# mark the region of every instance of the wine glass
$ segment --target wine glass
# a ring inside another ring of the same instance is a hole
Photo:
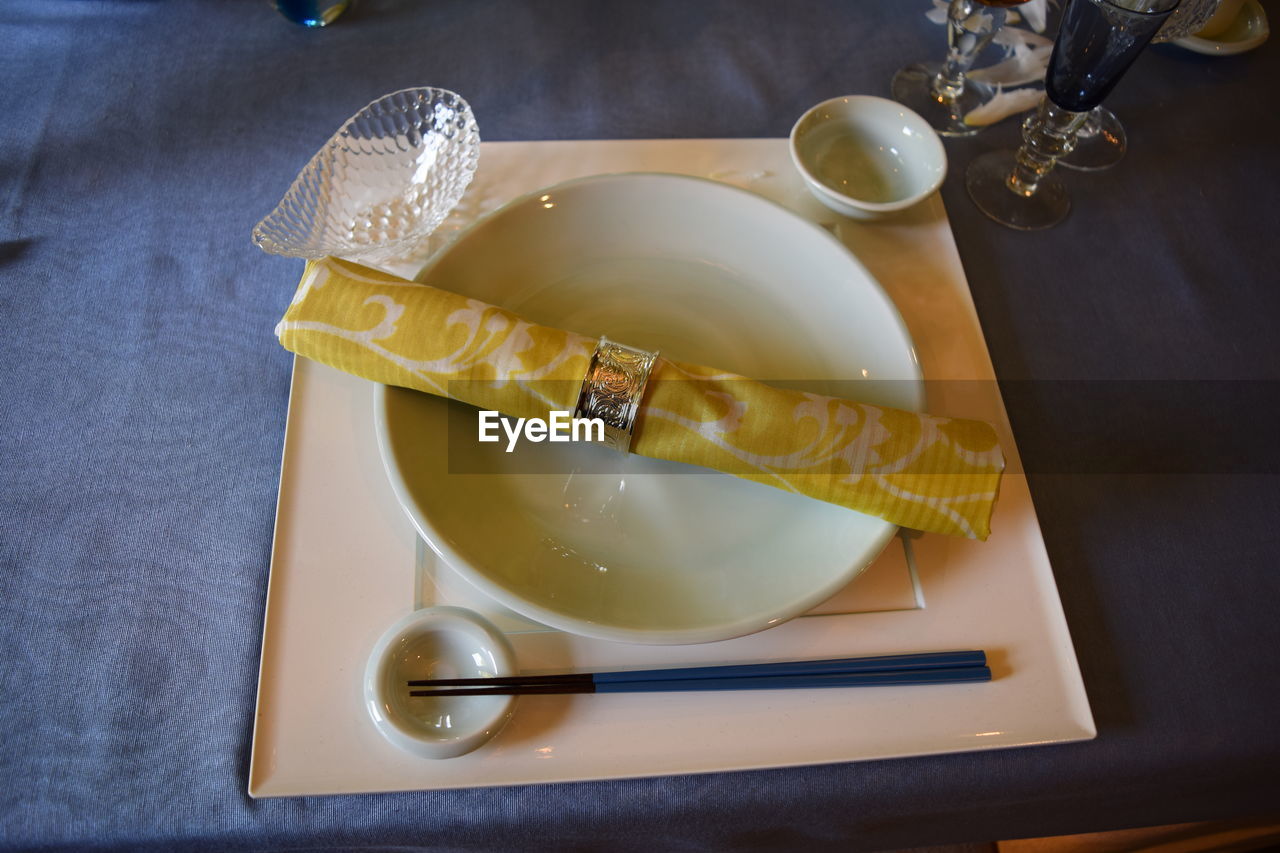
[[[1046,74],[1046,95],[1036,113],[1023,122],[1023,143],[1017,152],[994,151],[974,159],[966,172],[966,186],[973,201],[985,214],[1008,227],[1024,230],[1050,228],[1062,220],[1070,210],[1070,200],[1060,181],[1050,174],[1058,159],[1072,150],[1077,132],[1087,119],[1090,111],[1104,100],[1176,6],[1180,0],[1068,0]]]
[[[967,114],[990,100],[995,95],[992,87],[966,78],[966,74],[977,57],[1003,25],[1006,17],[1006,8],[1022,4],[1028,0],[951,0],[947,17],[948,51],[943,63],[917,63],[898,70],[891,83],[892,97],[923,117],[940,135],[954,137],[970,136],[980,131],[983,127],[966,124],[964,119]]]
[[[1115,115],[1104,107],[1099,106],[1091,110],[1088,118],[1077,134],[1075,149],[1058,161],[1060,165],[1082,171],[1095,171],[1112,167],[1121,160],[1127,149],[1127,138],[1122,124]],[[1153,43],[1170,42],[1199,31],[1213,15],[1223,0],[1182,0],[1175,11],[1171,14],[1152,39]]]

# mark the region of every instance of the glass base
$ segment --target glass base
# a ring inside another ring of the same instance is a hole
[[[1011,149],[984,154],[972,160],[965,174],[966,187],[971,198],[981,211],[994,220],[1008,227],[1019,230],[1039,230],[1053,227],[1066,217],[1070,209],[1070,199],[1061,182],[1050,174],[1041,180],[1035,193],[1028,195],[1015,191],[1008,182],[1014,168],[1014,153]]]
[[[891,97],[919,114],[942,136],[955,137],[971,136],[986,128],[964,124],[964,116],[992,98],[994,90],[987,85],[966,79],[965,88],[956,99],[943,98],[933,91],[933,82],[940,69],[940,64],[919,63],[899,70],[894,76],[891,83]]]
[[[1109,168],[1120,162],[1127,149],[1127,139],[1123,126],[1115,115],[1103,107],[1096,107],[1090,112],[1087,120],[1077,133],[1075,148],[1071,153],[1057,161],[1060,165],[1082,171],[1095,171]]]

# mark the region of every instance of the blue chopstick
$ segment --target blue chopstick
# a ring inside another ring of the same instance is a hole
[[[591,674],[596,684],[623,682],[676,680],[781,675],[815,675],[827,673],[851,673],[916,670],[981,666],[986,664],[986,653],[981,650],[966,650],[807,661],[793,661],[628,671],[600,672]]]
[[[968,650],[851,658],[621,671],[524,675],[482,678],[410,680],[409,687],[430,688],[410,691],[410,696],[475,695],[492,693],[651,692],[677,690],[748,689],[871,685],[876,684],[919,684],[991,680],[983,650]]]
[[[530,681],[523,683],[438,687],[410,690],[410,697],[476,696],[481,695],[534,695],[584,693],[614,693],[825,688],[867,686],[941,684],[990,681],[991,671],[985,666],[890,671],[725,677],[660,679],[598,683],[588,677],[573,681]]]
[[[992,680],[990,669],[984,665],[971,667],[868,672],[828,673],[797,675],[772,675],[733,677],[692,678],[596,683],[594,693],[731,690],[824,688],[883,685],[907,685],[980,682]]]

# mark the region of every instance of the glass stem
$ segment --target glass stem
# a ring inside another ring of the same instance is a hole
[[[1058,159],[1074,150],[1077,132],[1088,118],[1089,112],[1074,112],[1057,107],[1047,97],[1042,100],[1038,110],[1024,121],[1022,129],[1023,143],[1015,155],[1015,166],[1007,182],[1010,189],[1019,195],[1030,196],[1036,192],[1040,181],[1052,171]]]
[[[948,9],[948,51],[947,56],[933,82],[933,91],[942,99],[953,100],[963,93],[965,85],[965,76],[979,54],[989,43],[995,34],[1003,25],[1007,12],[1001,8],[984,6],[973,0],[952,0]]]

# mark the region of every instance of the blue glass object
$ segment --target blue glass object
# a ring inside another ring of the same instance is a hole
[[[1074,112],[1087,112],[1101,103],[1159,29],[1174,8],[1166,0],[1071,0],[1064,13],[1046,77],[1046,91],[1050,99],[1061,108]]]
[[[275,7],[288,20],[307,27],[324,27],[337,18],[348,6],[351,0],[275,0]]]
[[[1015,152],[991,152],[974,159],[966,171],[966,187],[972,200],[985,214],[1003,225],[1020,230],[1051,228],[1067,216],[1071,205],[1064,186],[1050,174],[1056,163],[1074,149],[1076,136],[1093,108],[1097,107],[1178,5],[1180,0],[1070,0],[1062,19],[1046,79],[1046,95],[1036,113],[1023,122],[1023,145]]]

